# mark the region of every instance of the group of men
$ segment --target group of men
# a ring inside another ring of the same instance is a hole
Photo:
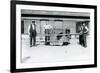
[[[36,30],[36,26],[35,21],[32,21],[32,24],[29,25],[28,30],[29,35],[30,39],[30,47],[35,46],[36,46],[36,37],[37,33]],[[83,46],[83,47],[87,47],[87,41],[86,43],[87,39],[86,38],[88,30],[87,26],[83,23],[81,27],[80,28],[79,40],[79,44]],[[46,24],[44,27],[45,27],[45,45],[49,45],[50,43],[50,34],[49,36],[50,32],[50,28],[51,29],[53,28],[51,26]]]

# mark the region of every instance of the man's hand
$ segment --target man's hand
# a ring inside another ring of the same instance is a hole
[[[82,31],[78,33],[80,34],[78,35],[82,35]]]

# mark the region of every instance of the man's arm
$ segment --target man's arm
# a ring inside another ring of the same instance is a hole
[[[82,34],[82,28],[80,28],[80,30],[79,34]]]
[[[86,27],[85,26],[86,31],[84,32],[87,33],[88,32],[88,28]]]

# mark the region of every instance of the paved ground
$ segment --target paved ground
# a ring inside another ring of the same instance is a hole
[[[22,41],[22,63],[35,63],[50,62],[59,62],[70,61],[74,62],[75,61],[80,61],[80,62],[84,60],[85,61],[86,61],[90,62],[92,58],[91,56],[92,52],[91,54],[91,48],[90,43],[88,38],[88,44],[87,48],[85,48],[78,44],[78,39],[71,39],[70,42],[72,43],[66,46],[52,46],[38,45],[34,47],[31,47],[30,49],[29,45],[29,41],[30,40],[26,39],[25,38],[29,38],[24,36],[24,38]]]

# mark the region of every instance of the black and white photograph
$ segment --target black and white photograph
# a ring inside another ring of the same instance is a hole
[[[82,67],[88,67],[88,65],[95,67],[96,65],[96,43],[95,45],[96,39],[96,32],[95,28],[96,24],[96,18],[95,14],[96,14],[95,10],[95,6],[85,6],[85,5],[78,7],[77,4],[75,8],[74,6],[76,5],[71,6],[70,3],[68,7],[67,8],[67,3],[65,7],[59,4],[57,5],[52,4],[40,3],[36,2],[35,4],[33,1],[33,6],[30,2],[31,5],[25,5],[17,4],[16,7],[16,19],[15,17],[16,23],[15,21],[16,27],[16,69],[20,69],[35,68],[40,69],[38,68],[55,67],[67,67],[65,68],[70,67],[70,68],[74,66]]]
[[[22,63],[26,63],[45,62],[49,62],[70,61],[77,61],[86,60],[91,61],[90,52],[91,54],[91,48],[90,44],[91,44],[90,29],[90,13],[86,12],[73,12],[55,11],[31,10],[23,10],[22,8],[21,13],[21,45],[22,53],[21,51],[22,56],[21,59]]]

